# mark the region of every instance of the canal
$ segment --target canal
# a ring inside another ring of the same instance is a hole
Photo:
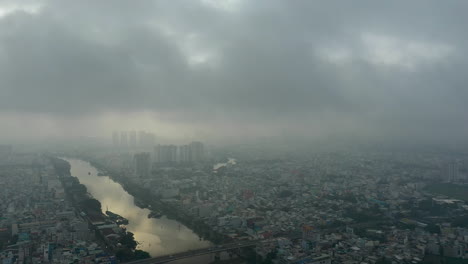
[[[168,219],[164,216],[158,219],[147,217],[150,212],[149,210],[140,208],[134,204],[134,197],[125,191],[119,183],[115,182],[107,176],[97,176],[97,169],[85,161],[74,159],[64,159],[71,164],[71,175],[77,177],[81,183],[85,185],[89,193],[96,199],[100,201],[103,211],[109,210],[122,216],[130,220],[126,229],[134,234],[136,239],[139,244],[138,249],[149,252],[153,257],[171,254],[196,249],[205,248],[213,245],[208,241],[201,240],[197,234],[185,226],[174,220]],[[214,256],[207,255],[201,257],[171,262],[175,264],[190,263],[210,263],[214,258]]]

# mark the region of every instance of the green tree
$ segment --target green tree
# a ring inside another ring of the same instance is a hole
[[[131,232],[126,232],[119,240],[120,243],[124,246],[132,250],[134,250],[136,249],[137,243],[134,238],[134,234]]]
[[[91,198],[87,199],[82,202],[83,208],[84,206],[86,210],[101,212],[101,204],[98,200]]]
[[[117,259],[122,262],[129,261],[131,261],[133,257],[133,253],[130,249],[126,248],[122,248],[118,250],[117,249],[116,255],[115,253]]]
[[[135,260],[144,259],[150,258],[150,256],[148,252],[140,250],[135,250],[134,253],[134,257],[133,257]]]

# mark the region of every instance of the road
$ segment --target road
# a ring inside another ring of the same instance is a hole
[[[261,243],[270,243],[270,240],[251,240],[247,241],[241,241],[220,245],[208,248],[200,249],[196,250],[192,250],[171,255],[167,255],[136,261],[128,262],[126,263],[133,264],[153,264],[166,263],[177,260],[193,257],[209,254],[226,251],[234,249],[242,248],[246,247],[255,246]],[[284,236],[290,239],[297,239],[301,237],[301,235],[293,235],[289,236]],[[368,223],[357,223],[359,224],[350,225],[350,227],[357,227],[364,224],[370,224]],[[333,228],[331,229],[321,230],[331,232],[339,228]]]
[[[270,241],[264,240],[253,240],[251,241],[243,241],[239,242],[220,245],[213,247],[195,250],[192,250],[171,255],[160,256],[158,257],[147,259],[129,262],[126,263],[133,264],[151,264],[166,263],[172,261],[198,256],[220,252],[234,249],[247,247],[259,245],[257,244],[262,243],[266,243]]]

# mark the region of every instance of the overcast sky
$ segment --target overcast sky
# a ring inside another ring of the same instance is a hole
[[[0,122],[3,139],[75,136],[108,136],[114,130],[152,130],[162,137],[190,137],[203,140],[252,138],[270,136],[284,136],[319,139],[332,136],[400,140],[425,140],[437,142],[464,141],[468,133],[467,49],[468,1],[413,0],[395,1],[226,0],[124,0],[36,0],[0,0]]]

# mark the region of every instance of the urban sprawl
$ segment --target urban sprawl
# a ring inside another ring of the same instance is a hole
[[[455,260],[466,261],[468,256],[468,159],[463,155],[429,152],[358,151],[320,152],[291,157],[285,156],[275,159],[229,157],[226,153],[222,159],[200,142],[196,141],[181,145],[155,144],[154,136],[150,133],[122,132],[113,134],[113,146],[103,151],[81,152],[75,157],[90,162],[105,175],[120,183],[143,206],[147,206],[163,215],[170,215],[195,231],[202,237],[220,246],[244,241],[262,241],[249,249],[254,253],[255,263],[343,263],[347,264],[402,263],[450,263]],[[66,162],[50,154],[16,153],[10,146],[0,146],[0,256],[2,264],[25,263],[115,263],[150,257],[137,249],[132,234],[125,230],[125,220],[105,210],[69,172]]]

